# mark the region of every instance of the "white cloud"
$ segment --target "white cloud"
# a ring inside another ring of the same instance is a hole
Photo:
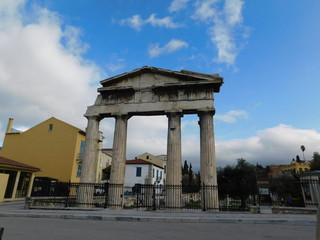
[[[149,24],[155,27],[173,28],[177,28],[181,26],[180,25],[176,23],[173,22],[171,17],[168,16],[163,18],[158,18],[157,19],[156,14],[153,13],[145,20],[142,19],[140,15],[135,15],[131,17],[126,19],[123,19],[119,22],[123,25],[128,25],[128,26],[133,28],[138,31],[140,31],[143,25]]]
[[[168,122],[167,117],[163,116],[152,116],[146,117],[138,116],[134,116],[128,120],[127,145],[127,158],[132,159],[137,156],[145,152],[148,152],[154,155],[166,154],[167,144],[167,131]],[[104,145],[107,147],[112,147],[113,143],[114,127],[115,122],[114,119],[109,119],[109,118],[102,121],[100,125],[100,130],[103,131],[105,138]]]
[[[247,112],[243,110],[232,110],[224,114],[221,114],[223,115],[217,114],[214,119],[229,123],[234,123],[238,121],[238,119],[240,119],[247,118],[248,116]]]
[[[225,0],[224,10],[228,24],[231,26],[241,23],[243,21],[242,14],[242,10],[243,4],[244,4],[242,0]]]
[[[168,28],[175,28],[179,27],[179,24],[173,22],[171,18],[171,17],[158,18],[157,19],[156,14],[151,14],[149,18],[145,21],[153,26],[163,27]]]
[[[221,1],[215,0],[198,0],[195,4],[195,13],[191,17],[192,19],[201,21],[211,25],[208,30],[208,33],[212,42],[217,48],[217,58],[215,58],[215,61],[221,63],[225,63],[229,65],[233,65],[239,52],[239,48],[236,43],[236,39],[234,37],[234,30],[243,28],[245,32],[244,36],[248,37],[248,33],[247,28],[240,26],[243,20],[242,13],[243,4],[244,4],[242,0],[224,0],[224,8],[219,8],[218,3]]]
[[[101,69],[92,62],[82,57],[83,53],[88,49],[88,45],[80,41],[81,31],[73,26],[62,27],[62,21],[55,12],[36,6],[31,10],[25,10],[24,1],[11,1],[7,0],[0,2],[0,98],[1,133],[0,141],[2,141],[8,117],[14,117],[16,126],[33,126],[52,116],[59,118],[81,128],[85,128],[86,120],[83,116],[86,110],[86,106],[93,104],[97,92],[93,83],[102,79]]]
[[[290,126],[281,124],[275,127],[262,130],[258,132],[256,136],[244,139],[237,139],[226,141],[216,142],[216,148],[218,165],[235,164],[237,158],[243,158],[254,164],[258,163],[263,165],[278,164],[290,164],[291,160],[297,155],[301,155],[300,145],[304,145],[306,148],[305,155],[307,160],[311,160],[314,151],[319,151],[320,133],[314,130],[297,129]]]
[[[77,28],[72,26],[66,26],[66,27],[63,33],[63,37],[66,39],[65,44],[65,50],[74,55],[79,55],[83,54],[89,49],[89,45],[85,43],[81,42],[80,37],[82,33],[81,33],[80,29]]]
[[[171,39],[166,45],[160,48],[158,43],[154,44],[152,44],[149,48],[149,52],[148,50],[149,55],[151,58],[158,57],[159,55],[171,53],[176,51],[182,48],[186,48],[188,47],[188,43],[184,41],[176,39]]]
[[[219,14],[217,10],[215,9],[214,4],[215,4],[219,1],[217,0],[197,0],[195,4],[195,12],[191,17],[191,18],[205,22],[211,22],[215,20],[215,18],[217,18]]]
[[[123,19],[119,22],[123,25],[127,25],[133,28],[138,31],[140,31],[142,26],[146,23],[145,22],[140,16],[141,15],[135,15],[131,17],[132,18]]]
[[[170,5],[169,8],[169,12],[177,12],[187,7],[187,4],[189,0],[173,0]]]
[[[220,63],[226,63],[230,65],[232,65],[235,61],[237,54],[237,49],[234,41],[231,34],[230,33],[230,29],[226,28],[223,24],[216,24],[216,25],[209,29],[209,34],[211,35],[211,39],[215,44],[218,52],[218,56],[215,60]]]

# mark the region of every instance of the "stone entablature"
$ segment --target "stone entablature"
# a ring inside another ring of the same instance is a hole
[[[211,75],[192,72],[184,70],[179,72],[149,67],[144,67],[128,73],[123,74],[101,81],[102,87],[98,89],[99,94],[94,105],[89,107],[86,115],[94,115],[98,114],[107,117],[124,114],[135,115],[162,115],[174,111],[181,112],[187,114],[196,114],[201,110],[213,110],[214,91],[219,93],[223,80],[218,74]]]

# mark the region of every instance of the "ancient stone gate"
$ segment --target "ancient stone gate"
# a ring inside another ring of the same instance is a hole
[[[181,186],[181,119],[184,114],[198,114],[200,129],[200,171],[202,184],[216,186],[217,184],[213,119],[215,111],[213,106],[214,98],[214,92],[219,92],[224,80],[217,74],[212,75],[182,70],[180,72],[146,66],[141,68],[101,81],[102,87],[98,89],[99,94],[94,105],[88,107],[85,117],[88,119],[85,152],[82,168],[81,183],[94,183],[95,175],[99,133],[99,122],[104,118],[116,118],[113,145],[113,156],[110,180],[110,184],[124,184],[126,155],[127,123],[130,117],[136,115],[144,116],[157,115],[166,115],[168,119],[167,162],[167,171],[166,184],[168,188],[166,193],[167,207],[175,206],[175,208],[181,204],[181,188],[173,186]],[[211,199],[209,209],[219,209],[217,188],[208,188],[205,197]],[[110,204],[122,209],[122,201],[123,191],[109,191]]]

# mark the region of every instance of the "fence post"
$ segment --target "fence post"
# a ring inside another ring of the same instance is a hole
[[[139,194],[138,189],[139,188],[135,187],[135,192],[137,199],[136,198],[137,205],[137,209],[139,209],[140,205]]]
[[[109,182],[106,182],[105,185],[104,191],[105,189],[104,193],[105,195],[105,199],[104,208],[107,208],[108,206],[108,194],[109,186]]]
[[[4,233],[4,228],[2,227],[0,227],[0,240],[2,239],[3,231]]]
[[[65,208],[68,207],[68,203],[70,192],[70,187],[71,183],[69,179],[68,186],[68,187],[66,199]]]
[[[153,186],[153,209],[155,212],[156,208],[156,188],[155,190],[156,183],[154,183]]]
[[[316,230],[316,240],[320,240],[320,205],[318,206],[317,215]]]
[[[206,211],[206,202],[205,189],[205,185],[203,181],[202,187],[202,191],[203,195],[202,193],[203,197],[202,201],[203,203],[203,209],[201,210]]]

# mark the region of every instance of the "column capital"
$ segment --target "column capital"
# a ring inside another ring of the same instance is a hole
[[[103,117],[99,115],[93,115],[85,114],[84,116],[89,120],[95,120],[100,122],[104,117]]]
[[[115,114],[111,116],[114,117],[116,119],[120,119],[121,118],[125,120],[128,120],[133,116],[128,114],[118,113],[120,114]]]
[[[183,117],[183,115],[182,111],[166,111],[165,113],[167,117],[172,116],[176,116]]]
[[[198,110],[198,116],[200,117],[204,115],[210,115],[214,116],[215,114],[215,109],[213,108],[214,109],[206,110]]]

